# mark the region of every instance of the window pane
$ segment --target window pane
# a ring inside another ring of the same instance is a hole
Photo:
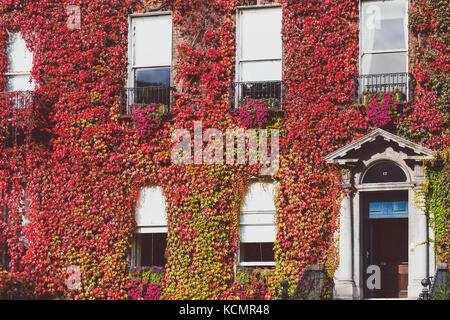
[[[241,262],[257,262],[261,261],[261,257],[259,243],[241,243],[240,254],[241,258],[240,259]]]
[[[140,256],[141,254],[140,261],[140,265],[143,266],[152,266],[152,253],[153,255],[152,249],[153,243],[152,238],[153,234],[139,234],[138,237],[140,237],[141,244],[140,251]]]
[[[363,183],[373,183],[394,182],[406,182],[407,180],[406,174],[404,172],[399,166],[394,163],[390,162],[384,162],[377,164],[370,168],[364,176]]]
[[[274,257],[273,247],[273,243],[262,243],[260,244],[261,248],[261,261],[266,262],[270,262],[275,260]]]
[[[166,262],[165,256],[165,251],[167,243],[167,234],[163,233],[158,233],[160,234],[153,234],[153,266],[157,266],[164,267]]]
[[[385,54],[367,54],[362,57],[361,74],[367,75],[368,74],[395,73],[400,72],[407,72],[407,53],[387,53]]]
[[[389,20],[382,20],[380,23],[380,30],[376,30],[375,35],[373,41],[373,50],[383,50],[402,49],[406,49],[405,40],[404,23],[404,19],[393,19]]]
[[[263,61],[259,62],[245,62],[241,63],[242,71],[241,77],[241,81],[281,81],[282,75],[282,70],[281,61]]]
[[[169,15],[164,15],[158,16],[133,18],[134,28],[134,65],[138,67],[141,66],[158,66],[171,65],[172,53],[172,17]]]
[[[396,0],[392,1],[365,1],[362,3],[361,22],[362,51],[367,52],[379,50],[406,50],[407,46],[407,29],[405,20],[407,17],[407,4],[405,0]]]
[[[240,225],[240,233],[241,241],[248,242],[270,242],[275,240],[276,236],[276,228],[274,222],[274,213],[270,214],[271,213],[264,215],[271,218],[271,222],[268,222],[266,218],[262,220],[261,225]],[[251,216],[247,214],[243,214],[245,215],[241,215],[241,220],[250,220],[245,218],[246,217]],[[259,214],[254,214],[254,216],[261,217],[263,215]]]
[[[166,208],[166,203],[160,187],[147,187],[140,190],[139,196],[138,200],[136,204],[136,222],[138,227],[156,227],[167,226],[167,222],[165,210]]]
[[[163,85],[170,86],[170,68],[150,68],[148,69],[140,69],[136,70],[136,87],[159,86]]]
[[[281,38],[282,12],[281,8],[265,8],[263,9],[241,10],[239,16],[240,35],[239,44],[241,59],[248,59],[252,60],[263,59],[281,59],[282,55],[282,42]]]
[[[26,43],[19,32],[9,33],[9,41],[7,47],[7,68],[8,72],[29,72],[32,70],[33,58],[32,52],[26,47]]]
[[[275,212],[276,210],[274,202],[275,192],[275,183],[271,182],[253,182],[248,186],[242,208],[242,212],[255,212],[262,211],[264,212],[271,211]]]
[[[29,75],[15,75],[13,76],[9,75],[11,76],[6,76],[6,89],[5,87],[6,92],[21,91],[30,91],[34,90],[34,82],[29,80],[31,80],[31,76]]]
[[[240,243],[240,262],[274,262],[273,243]]]
[[[140,250],[140,266],[157,266],[164,267],[166,262],[164,255],[166,247],[166,238],[167,234],[163,233],[159,233],[157,234],[138,234],[138,242],[140,238],[141,243]]]

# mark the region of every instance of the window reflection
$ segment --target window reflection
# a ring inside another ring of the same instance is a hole
[[[161,86],[170,86],[170,68],[166,67],[167,68],[160,68],[136,69],[136,87]]]

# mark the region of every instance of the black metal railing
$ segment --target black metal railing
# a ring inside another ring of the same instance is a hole
[[[172,94],[174,90],[171,86],[151,86],[145,87],[127,88],[121,89],[120,96],[120,116],[131,115],[133,111],[133,105],[144,104],[157,104],[164,105],[164,110],[168,113],[170,112],[173,98]]]
[[[289,295],[288,292],[289,283],[285,280],[281,281],[282,293],[282,300],[320,300],[322,297],[322,290],[324,287],[324,274],[325,270],[322,265],[310,265],[306,267],[306,268],[292,295]]]
[[[13,110],[16,109],[26,109],[32,105],[33,101],[33,91],[16,91],[12,92],[1,92],[0,95],[0,100],[2,104],[5,104]]]
[[[443,263],[437,265],[436,272],[434,277],[429,277],[433,280],[426,278],[421,281],[422,286],[424,287],[422,293],[420,293],[418,300],[449,299],[450,294],[449,293],[449,287],[448,268],[447,264]]]
[[[229,101],[231,110],[239,108],[240,102],[247,98],[258,100],[259,99],[267,99],[268,104],[270,108],[276,111],[281,110],[284,102],[285,96],[285,84],[281,81],[259,81],[255,82],[236,82],[230,84],[229,93]]]
[[[3,124],[0,130],[0,143],[5,146],[19,145],[30,141],[34,118],[36,100],[38,100],[38,96],[32,91],[15,91],[13,92],[0,92],[0,108],[2,112],[2,119],[0,119]]]
[[[403,72],[401,73],[388,73],[380,74],[360,75],[354,77],[354,102],[360,104],[364,103],[366,95],[370,93],[385,92],[394,92],[398,94],[398,98],[400,102],[404,103],[408,101],[411,89],[410,82],[410,78],[409,73]]]

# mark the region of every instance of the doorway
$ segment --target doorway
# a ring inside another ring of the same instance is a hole
[[[365,296],[368,298],[407,298],[408,276],[408,193],[405,191],[390,192],[372,192],[364,194],[364,224],[365,228],[364,247],[365,261],[366,271],[368,266],[378,266],[380,271],[380,288],[370,289],[365,285]],[[367,277],[371,274],[366,274],[366,279],[363,283],[367,283]]]

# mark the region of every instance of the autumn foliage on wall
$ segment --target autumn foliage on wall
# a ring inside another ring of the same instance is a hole
[[[0,91],[5,88],[7,30],[20,30],[35,55],[32,73],[37,85],[38,105],[30,143],[3,144],[0,150],[0,185],[1,191],[0,242],[9,244],[1,249],[11,256],[10,274],[33,284],[29,294],[40,297],[127,299],[134,280],[130,278],[128,257],[136,229],[135,208],[139,190],[146,186],[160,186],[167,202],[168,233],[166,254],[167,262],[161,282],[163,299],[198,298],[244,298],[235,281],[234,272],[239,236],[239,211],[251,176],[258,176],[258,166],[206,165],[176,165],[171,163],[171,134],[174,128],[193,130],[193,121],[201,120],[204,128],[212,127],[224,130],[240,126],[228,109],[228,87],[234,79],[236,12],[237,5],[254,5],[258,1],[176,0],[151,3],[146,7],[138,0],[85,1],[49,0],[2,1],[0,5]],[[283,133],[280,138],[280,171],[273,177],[280,182],[275,200],[277,232],[275,247],[276,266],[264,292],[266,298],[279,297],[279,282],[285,278],[293,285],[308,264],[325,264],[332,274],[336,266],[336,255],[333,235],[336,230],[341,189],[337,169],[324,164],[323,156],[371,130],[367,115],[353,107],[353,76],[358,73],[358,0],[288,1],[283,4],[283,30],[284,80],[288,89],[283,115],[277,124]],[[174,29],[180,40],[174,46],[173,78],[177,89],[170,121],[163,121],[157,130],[145,137],[119,117],[119,93],[126,83],[127,69],[128,15],[159,8],[173,12]],[[439,7],[428,7],[425,19],[419,8],[428,6],[431,1],[416,1],[419,22],[412,32],[427,36],[427,45],[419,46],[413,71],[418,85],[418,96],[396,122],[396,130],[419,142],[437,149],[448,147],[444,103],[441,86],[445,85],[438,70],[445,66],[445,58],[430,59],[425,50],[444,52],[444,45],[433,37]],[[76,4],[81,10],[81,28],[68,28],[66,7]],[[81,272],[80,289],[69,290],[67,285],[71,275],[67,271],[69,266],[78,266]],[[23,227],[24,206],[29,224]],[[434,80],[429,80],[428,69],[434,70]]]

